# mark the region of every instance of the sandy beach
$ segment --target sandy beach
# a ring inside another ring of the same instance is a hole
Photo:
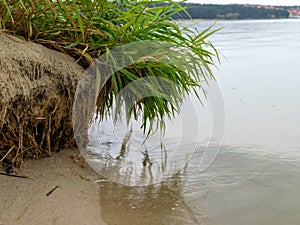
[[[89,168],[89,166],[83,166],[82,161],[72,158],[73,155],[79,153],[79,149],[65,149],[52,157],[36,160],[26,160],[24,168],[19,171],[15,169],[13,174],[17,174],[21,176],[28,176],[28,178],[22,178],[0,175],[0,225],[95,225],[177,225],[198,224],[195,220],[193,213],[184,201],[180,193],[180,185],[174,190],[170,190],[168,184],[164,184],[144,187],[128,187],[112,182],[94,182],[97,181],[104,181],[102,177]]]
[[[16,174],[28,176],[28,178],[19,178],[0,175],[0,224],[3,225],[65,225],[69,224],[76,225],[104,225],[101,216],[99,185],[93,181],[98,178],[97,174],[87,167],[82,167],[81,163],[71,158],[71,156],[79,152],[78,149],[65,149],[52,157],[35,161],[31,160],[26,160],[24,168],[20,171],[15,171]]]

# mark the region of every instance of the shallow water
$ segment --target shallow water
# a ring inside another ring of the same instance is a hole
[[[205,152],[209,137],[213,134],[214,120],[211,105],[207,102],[204,109],[192,101],[192,106],[187,106],[187,111],[183,111],[174,124],[170,123],[164,143],[168,152],[164,173],[157,181],[170,176],[180,168],[181,172],[163,182],[148,186],[128,187],[111,182],[101,182],[100,193],[103,220],[109,225],[116,224],[150,225],[173,224],[259,225],[287,225],[300,224],[300,196],[297,192],[300,188],[300,143],[299,139],[300,129],[300,86],[300,20],[254,20],[250,21],[218,21],[215,27],[225,27],[210,39],[222,53],[220,65],[214,71],[223,95],[226,111],[225,117],[226,131],[221,147],[210,145]],[[146,170],[140,163],[144,156],[138,150],[143,137],[134,129],[126,152],[134,152],[124,156],[124,162],[129,161],[138,169],[130,173],[124,169],[121,177],[116,175],[113,179],[121,179],[122,183],[149,182],[150,170]],[[120,133],[107,127],[102,137],[99,152],[108,151],[110,155],[119,154],[115,149],[119,149],[126,132]],[[163,162],[158,153],[160,153],[159,140],[154,138],[148,142],[149,152],[155,152],[151,155],[154,164]],[[217,152],[217,156],[210,166],[199,172],[199,164],[204,154],[213,154]],[[213,22],[206,21],[195,25],[200,31]],[[94,129],[92,135],[99,134],[100,130]],[[108,171],[107,177],[117,173]],[[183,26],[191,23],[183,21]],[[158,167],[152,167],[157,173]],[[132,177],[138,178],[132,181]],[[116,136],[121,138],[117,141]]]

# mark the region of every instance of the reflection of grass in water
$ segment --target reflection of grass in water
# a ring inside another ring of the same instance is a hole
[[[119,160],[125,157],[126,151],[127,148],[129,151],[129,146],[127,146],[129,142],[133,131],[132,126],[129,131],[127,133],[123,139],[122,144],[120,149],[120,153],[115,159]],[[144,167],[148,164],[150,168],[151,167],[153,163],[151,162],[147,149],[145,151],[141,151],[141,152],[144,156],[144,160],[143,158],[142,163]]]
[[[143,163],[142,161],[144,167],[148,165],[147,164],[148,162],[150,168],[153,163],[151,161],[147,150],[144,150],[146,151],[141,153],[144,155]]]
[[[143,224],[160,225],[176,225],[213,224],[206,214],[199,210],[199,207],[192,206],[193,202],[186,202],[186,200],[182,193],[185,188],[185,178],[187,175],[188,164],[180,171],[176,172],[175,171],[173,176],[163,182],[155,185],[132,187],[125,186],[117,183],[109,182],[102,182],[100,186],[100,192],[102,217],[107,224],[122,225]],[[144,166],[141,173],[141,180],[148,179],[154,179],[155,174],[152,175],[151,166]],[[126,152],[130,151],[127,145],[130,139],[130,132],[123,138],[123,143],[125,147],[121,148],[120,155],[126,158]]]
[[[123,139],[122,145],[121,146],[120,153],[115,159],[119,160],[120,159],[124,158],[125,156],[127,145],[131,137],[132,133],[132,126],[129,131],[128,133],[127,131],[127,133]]]

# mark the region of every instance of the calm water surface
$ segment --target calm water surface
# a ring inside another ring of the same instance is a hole
[[[111,182],[101,182],[100,193],[103,219],[108,225],[117,224],[123,225],[200,224],[233,225],[287,225],[300,224],[300,141],[299,137],[300,133],[300,20],[260,20],[258,21],[224,21],[217,22],[216,27],[224,27],[210,39],[218,49],[222,52],[221,63],[214,71],[224,98],[226,113],[226,132],[218,155],[209,168],[201,172],[198,170],[201,151],[195,152],[191,161],[181,172],[159,184],[146,187],[128,187]],[[199,118],[201,126],[200,137],[190,140],[186,137],[179,147],[181,152],[190,152],[194,150],[193,140],[199,141],[198,148],[204,147],[211,130],[212,119],[209,109],[199,109],[203,118]],[[166,141],[169,146],[176,145],[176,139],[183,133],[193,133],[193,124],[189,126],[182,126],[183,132],[172,132],[169,128],[169,137]],[[167,170],[176,170],[176,161],[184,160],[174,153],[173,159],[168,162]],[[201,31],[213,22],[204,21],[194,25]],[[138,137],[134,135],[130,142],[133,149]],[[113,142],[108,142],[108,148],[114,148]],[[184,21],[182,26],[191,24]],[[150,176],[146,170],[144,176]]]

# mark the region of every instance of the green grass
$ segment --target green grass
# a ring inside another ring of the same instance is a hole
[[[142,116],[144,132],[152,133],[158,126],[163,128],[165,119],[174,117],[179,110],[182,100],[191,93],[201,89],[203,82],[207,82],[214,77],[210,68],[214,63],[213,58],[219,55],[214,46],[206,39],[216,31],[210,27],[200,33],[188,27],[182,28],[171,19],[172,15],[184,10],[179,3],[172,1],[146,1],[118,0],[112,1],[100,0],[3,0],[0,4],[0,30],[26,40],[36,42],[69,55],[76,59],[81,66],[87,68],[100,56],[119,46],[138,41],[156,41],[169,45],[170,49],[159,53],[156,58],[161,59],[156,62],[152,60],[136,62],[126,68],[119,70],[113,75],[99,94],[102,100],[97,112],[103,117],[108,112],[112,104],[124,87],[128,86],[141,78],[158,77],[167,81],[172,84],[167,87],[170,94],[166,95],[166,87],[162,87],[159,82],[152,82],[140,89],[131,90],[136,96],[145,91],[149,91],[153,96],[136,101],[133,108],[131,102],[124,102],[130,108],[126,111],[131,115]],[[181,51],[171,50],[174,54],[166,56],[173,47],[180,46]],[[170,5],[158,5],[166,2]],[[151,3],[157,7],[149,7]]]

